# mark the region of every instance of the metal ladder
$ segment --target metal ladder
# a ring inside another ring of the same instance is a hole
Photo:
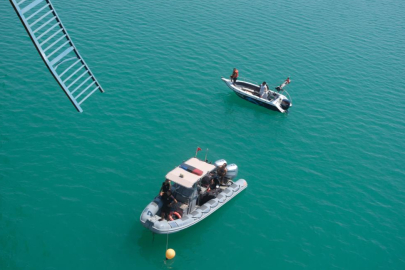
[[[58,16],[53,6],[49,0],[10,0],[13,6],[35,46],[46,65],[69,99],[78,111],[82,112],[81,104],[97,90],[104,93],[104,91],[79,53]]]

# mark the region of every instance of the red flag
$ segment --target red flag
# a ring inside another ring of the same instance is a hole
[[[202,150],[200,147],[197,147],[195,155],[195,157],[197,157],[197,153]]]

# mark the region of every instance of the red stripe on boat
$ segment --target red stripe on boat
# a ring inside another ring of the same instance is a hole
[[[195,167],[192,171],[192,173],[193,173],[200,176],[203,174],[203,171],[200,170],[196,168]]]

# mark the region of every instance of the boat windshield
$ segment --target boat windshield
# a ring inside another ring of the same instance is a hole
[[[192,195],[194,191],[194,188],[187,188],[176,183],[173,183],[173,191],[175,191],[177,195],[178,194],[182,195],[183,197],[190,198]]]

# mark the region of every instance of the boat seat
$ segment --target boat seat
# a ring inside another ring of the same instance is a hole
[[[255,93],[255,91],[251,89],[242,87],[241,90],[249,92],[253,94]]]
[[[188,208],[188,205],[182,203],[180,206],[180,208],[184,210]]]
[[[175,211],[179,213],[181,215],[183,215],[184,211],[185,213],[188,207],[189,206],[183,203],[179,202],[175,204],[174,204],[171,209],[171,211]]]
[[[204,194],[206,192],[207,188],[205,187],[203,187],[201,186],[200,194]]]

